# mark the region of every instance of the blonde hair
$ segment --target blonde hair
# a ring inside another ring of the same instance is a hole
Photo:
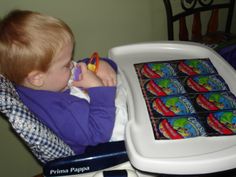
[[[46,72],[48,69],[52,60],[59,51],[66,45],[70,42],[74,43],[74,37],[72,32],[70,28],[62,21],[56,18],[38,13],[30,11],[14,10],[7,15],[4,19],[0,21],[0,73],[6,76],[8,79],[17,84],[21,84],[26,76],[32,71],[35,70]]]

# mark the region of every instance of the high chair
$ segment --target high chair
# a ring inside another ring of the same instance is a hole
[[[80,155],[75,155],[73,151],[61,140],[56,136],[46,127],[38,121],[36,117],[32,114],[20,100],[12,83],[0,75],[0,110],[4,115],[18,135],[25,141],[29,148],[42,164],[44,177],[54,176],[75,177],[112,177],[116,176],[135,177],[152,177],[156,176],[163,177],[171,175],[175,175],[184,176],[189,175],[218,176],[230,176],[235,173],[236,163],[236,135],[224,136],[201,136],[176,140],[166,139],[155,139],[156,132],[148,114],[148,110],[142,92],[136,71],[134,66],[141,63],[154,61],[163,62],[179,59],[184,59],[209,58],[214,65],[233,93],[236,94],[236,86],[235,88],[236,74],[234,69],[226,62],[213,50],[197,43],[183,42],[176,42],[162,41],[164,42],[152,43],[134,44],[125,46],[115,47],[109,51],[109,56],[118,64],[124,85],[127,90],[128,100],[128,112],[129,120],[126,127],[125,136],[125,141],[111,142],[101,144],[95,147],[88,147],[85,153]]]
[[[168,110],[174,105],[163,106],[163,103],[171,97],[159,95],[164,89],[159,89],[161,85],[149,84],[155,82],[159,82],[162,78],[164,80],[169,77],[181,79],[181,66],[176,64],[179,60],[193,63],[189,60],[195,59],[200,60],[206,58],[211,61],[217,72],[224,80],[219,82],[219,84],[226,83],[233,94],[236,95],[236,89],[235,85],[236,79],[236,74],[234,69],[218,54],[212,49],[203,45],[198,43],[178,41],[158,41],[160,42],[145,43],[126,45],[112,48],[109,52],[109,58],[113,59],[121,69],[121,75],[124,76],[124,86],[127,90],[128,110],[129,120],[126,126],[125,139],[126,148],[130,163],[138,170],[156,174],[178,175],[182,177],[187,175],[194,176],[231,176],[235,174],[236,162],[236,135],[224,136],[217,135],[213,136],[209,134],[193,137],[194,132],[188,131],[191,137],[176,139],[168,135],[175,135],[175,130],[182,132],[182,129],[177,124],[174,131],[169,125],[161,122],[179,120],[178,116],[170,117]],[[170,85],[163,84],[163,88],[171,88],[174,81],[170,81]],[[197,127],[196,121],[194,123],[189,127]],[[185,76],[182,81],[183,86],[188,89],[184,83]],[[176,97],[180,98],[182,94],[178,93]],[[189,89],[186,96],[192,93]],[[187,106],[186,110],[190,110],[191,106]],[[201,121],[206,121],[205,115]],[[180,105],[174,104],[181,110]],[[199,70],[204,66],[200,65]],[[200,111],[196,111],[196,116]],[[171,73],[176,75],[169,76]],[[188,117],[189,113],[184,115]],[[203,130],[199,128],[198,132]]]
[[[101,144],[94,147],[88,147],[85,153],[80,155],[75,155],[71,148],[67,145],[35,117],[21,101],[12,83],[2,75],[0,75],[0,111],[20,138],[24,140],[29,149],[40,162],[43,167],[43,173],[45,177],[50,176],[70,176],[78,174],[86,174],[83,176],[94,176],[92,175],[102,176],[97,172],[106,169],[116,166],[119,171],[107,171],[104,173],[115,174],[129,173],[131,177],[135,176],[134,172],[130,170],[126,171],[125,169],[129,166],[127,155],[123,141]]]

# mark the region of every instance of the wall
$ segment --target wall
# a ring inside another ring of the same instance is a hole
[[[152,27],[153,23],[152,13],[153,3],[158,6],[156,10],[160,14],[159,18],[164,19],[165,15],[162,2],[155,3],[155,0],[101,0],[97,1],[91,0],[70,0],[69,2],[65,0],[35,1],[23,0],[19,1],[15,0],[11,1],[4,0],[0,0],[1,4],[0,11],[0,16],[4,15],[11,9],[17,8],[24,9],[28,9],[48,14],[59,18],[65,21],[72,29],[76,37],[76,48],[75,57],[81,58],[90,56],[92,52],[97,51],[102,55],[107,55],[107,51],[112,47],[125,44],[139,42],[150,41],[154,39],[153,36],[155,36],[155,39],[160,39],[164,40],[166,36],[163,32],[163,25],[155,27],[155,35]],[[157,33],[159,29],[162,33]],[[158,11],[160,7],[162,10]]]
[[[38,1],[20,0],[0,0],[0,17],[4,16],[9,11],[12,9],[26,9],[45,13],[60,18],[66,22],[73,29],[76,39],[75,59],[80,59],[91,55],[92,52],[97,51],[103,56],[107,55],[109,49],[116,46],[134,43],[155,41],[162,40],[167,40],[167,31],[165,11],[163,2],[159,0],[101,0],[97,1],[93,0],[42,0]],[[22,177],[29,177],[41,172],[41,167],[30,153],[25,148],[21,141],[11,131],[8,124],[5,120],[0,118],[0,139],[1,143],[0,148],[0,162],[1,176]],[[234,14],[232,32],[236,33],[236,14]]]

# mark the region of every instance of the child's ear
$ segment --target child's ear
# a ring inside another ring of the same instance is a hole
[[[44,82],[44,74],[43,72],[34,70],[35,71],[31,71],[28,75],[26,79],[27,82],[34,87],[39,87],[43,86]]]

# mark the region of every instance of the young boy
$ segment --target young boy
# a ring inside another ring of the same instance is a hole
[[[110,60],[101,60],[96,74],[87,69],[86,64],[82,62],[78,64],[82,71],[79,80],[72,83],[74,86],[82,88],[87,92],[90,98],[90,102],[71,95],[67,85],[71,76],[72,62],[72,55],[74,47],[74,37],[70,28],[62,21],[53,17],[34,12],[28,11],[15,10],[8,14],[0,23],[0,73],[2,74],[15,84],[18,94],[27,107],[38,117],[40,121],[50,128],[58,136],[67,143],[76,154],[82,153],[87,146],[109,141],[112,135],[115,119],[116,73],[116,65]]]

